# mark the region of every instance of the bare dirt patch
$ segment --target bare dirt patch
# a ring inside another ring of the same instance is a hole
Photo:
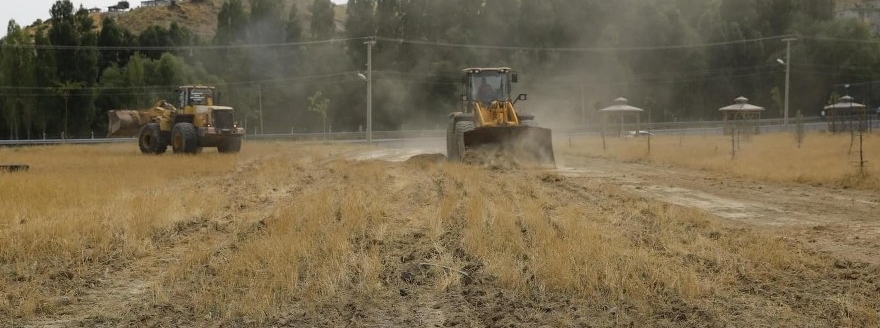
[[[577,160],[571,159],[570,167],[561,169],[562,174],[605,181],[622,186],[639,195],[678,205],[701,209],[719,217],[773,231],[786,236],[792,237],[818,251],[832,253],[836,257],[880,265],[880,195],[872,190],[861,190],[838,187],[817,186],[798,184],[784,184],[762,183],[703,171],[636,163],[627,163],[595,158]]]

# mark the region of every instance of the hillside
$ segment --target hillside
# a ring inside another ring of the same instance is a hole
[[[151,26],[156,25],[168,27],[175,22],[179,25],[188,29],[201,38],[208,40],[212,38],[216,31],[217,21],[217,15],[221,9],[225,0],[210,0],[197,2],[184,2],[174,6],[154,7],[138,7],[126,12],[118,12],[114,13],[104,12],[91,15],[96,22],[96,26],[100,29],[102,20],[106,17],[114,17],[121,26],[137,34]],[[308,30],[311,15],[308,8],[312,0],[278,0],[284,3],[285,9],[284,17],[286,18],[287,8],[296,5],[303,24],[304,31]],[[346,16],[345,5],[336,5],[336,15],[337,29],[342,30]],[[32,25],[29,30],[35,31]],[[245,0],[246,11],[248,4]]]
[[[867,1],[869,0],[836,0],[835,3],[835,10],[841,10],[847,8],[852,7],[852,5],[863,2]]]
[[[135,33],[139,33],[152,25],[159,25],[165,27],[170,26],[172,22],[176,22],[203,38],[211,38],[216,31],[217,21],[217,16],[223,5],[224,0],[211,0],[198,3],[185,2],[176,6],[154,7],[140,7],[125,13],[118,14],[104,13],[100,15],[115,15],[121,26],[130,30]],[[311,16],[308,8],[311,2],[310,0],[280,0],[285,6],[285,17],[288,8],[295,5],[298,9],[305,29],[307,29]],[[341,26],[345,18],[345,5],[336,5],[337,26]],[[246,10],[248,10],[247,3],[245,2]]]
[[[104,17],[111,16],[115,17],[121,26],[137,34],[154,24],[168,28],[174,21],[202,38],[211,39],[216,31],[216,18],[225,0],[209,0],[196,3],[190,2],[181,3],[177,6],[157,7],[139,7],[127,12],[117,13],[105,12],[93,15],[99,29]],[[279,0],[285,4],[285,9],[293,5],[297,6],[303,22],[303,28],[307,31],[311,17],[308,8],[312,0]],[[347,18],[345,5],[336,5],[336,15],[337,29],[341,31]],[[835,0],[835,10],[840,10],[868,0]],[[31,32],[35,31],[34,26],[28,26]],[[245,6],[249,5],[245,1]]]

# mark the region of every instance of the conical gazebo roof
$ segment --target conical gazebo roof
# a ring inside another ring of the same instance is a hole
[[[748,103],[749,99],[741,96],[735,99],[735,104],[729,106],[723,107],[718,110],[723,111],[752,111],[750,112],[759,111],[764,111],[765,108],[753,105]]]
[[[827,110],[844,109],[862,109],[866,108],[866,105],[854,102],[854,98],[848,95],[841,98],[838,103],[831,105],[826,106],[823,108]]]
[[[609,113],[613,113],[640,112],[644,112],[643,109],[628,105],[628,99],[621,97],[615,100],[615,104],[613,105],[599,110],[600,112]]]

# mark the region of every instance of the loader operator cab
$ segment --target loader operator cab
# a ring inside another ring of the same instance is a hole
[[[214,105],[214,87],[196,86],[185,86],[178,88],[180,105],[179,108],[183,109],[187,107],[203,105],[210,106]]]
[[[468,100],[482,102],[487,104],[497,100],[510,100],[511,84],[516,82],[516,74],[508,68],[473,69],[465,69],[463,81],[465,91]]]

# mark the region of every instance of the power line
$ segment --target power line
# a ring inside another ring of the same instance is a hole
[[[172,51],[205,50],[247,49],[260,48],[278,48],[330,44],[362,40],[367,38],[345,38],[343,39],[334,39],[310,41],[280,43],[262,44],[245,44],[223,45],[201,45],[179,46],[88,46],[76,45],[72,46],[58,45],[17,44],[4,44],[0,43],[0,48],[18,48],[48,50],[87,50],[110,51]]]
[[[283,78],[261,80],[241,81],[216,83],[211,85],[217,87],[224,87],[248,85],[269,84],[286,82],[304,80],[311,80],[344,76],[354,76],[358,71],[345,71],[341,72],[315,75],[298,76]],[[162,89],[177,88],[179,85],[148,85],[144,86],[125,86],[121,87],[103,86],[86,87],[73,89],[73,91],[93,91],[116,90],[133,90],[156,89]],[[13,90],[36,91],[48,91],[55,92],[59,88],[47,87],[30,87],[8,86],[0,86],[0,90]]]
[[[62,50],[135,51],[183,51],[206,50],[241,49],[264,48],[278,48],[341,43],[353,41],[372,40],[395,43],[404,43],[418,45],[461,48],[505,50],[576,52],[599,52],[632,51],[668,50],[681,49],[704,48],[784,39],[786,35],[718,42],[655,46],[627,47],[533,47],[493,45],[454,43],[434,41],[424,41],[378,37],[368,37],[333,39],[323,40],[265,44],[206,45],[180,46],[75,46],[53,45],[19,44],[0,44],[0,48],[16,48]]]
[[[787,35],[719,42],[660,46],[628,47],[551,47],[543,48],[512,46],[504,46],[471,44],[453,43],[430,41],[420,41],[400,39],[396,39],[384,37],[376,37],[376,40],[380,41],[444,47],[501,50],[545,51],[570,52],[603,52],[626,51],[672,50],[677,49],[704,48],[729,45],[785,39]]]
[[[811,40],[823,42],[833,42],[848,43],[871,44],[876,44],[880,45],[880,40],[873,39],[869,40],[859,39],[846,39],[842,38],[822,37],[810,37],[798,36],[798,38],[806,39]]]

